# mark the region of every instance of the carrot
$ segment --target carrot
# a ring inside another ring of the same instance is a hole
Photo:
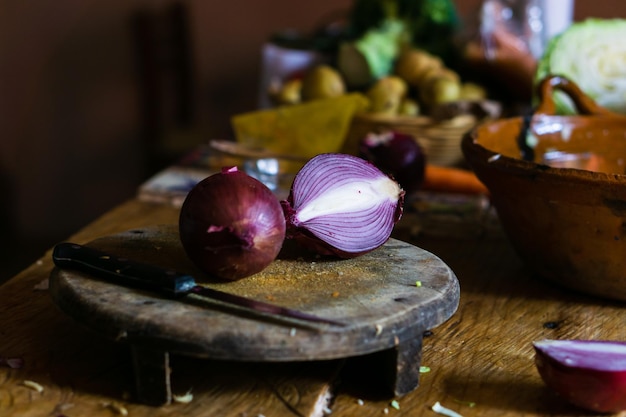
[[[458,168],[437,166],[426,164],[424,179],[421,188],[423,190],[467,194],[490,194],[485,185],[480,181],[472,171]]]

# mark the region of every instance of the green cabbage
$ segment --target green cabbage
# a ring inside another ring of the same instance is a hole
[[[605,19],[591,18],[581,22],[574,23],[562,33],[552,38],[538,64],[536,79],[537,83],[548,75],[556,75],[563,76],[576,83],[583,91],[600,105],[616,112],[626,114],[626,19]],[[564,93],[556,91],[553,98],[559,114],[575,114],[576,110],[571,100]]]

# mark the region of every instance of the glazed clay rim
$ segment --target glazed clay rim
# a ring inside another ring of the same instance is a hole
[[[493,122],[488,122],[478,126],[465,134],[462,141],[462,148],[470,165],[481,165],[485,167],[490,166],[498,171],[527,176],[532,176],[547,182],[570,185],[573,183],[594,186],[600,184],[620,186],[626,186],[626,174],[597,172],[575,168],[562,168],[554,167],[505,155],[487,148],[479,143],[478,136],[490,126],[506,123],[517,123],[521,125],[522,121],[521,117],[503,119]]]
[[[513,124],[519,126],[515,131],[519,131],[523,123],[522,117],[502,119],[491,122],[485,122],[475,127],[464,135],[462,141],[463,152],[470,163],[490,165],[498,171],[533,177],[550,183],[570,186],[574,184],[614,186],[620,186],[626,183],[626,174],[610,173],[592,171],[575,168],[560,168],[508,156],[500,154],[485,147],[479,143],[478,138],[481,132],[492,133],[486,132],[488,127],[500,126],[498,130],[504,130],[504,126]],[[596,123],[623,124],[626,131],[626,117],[600,106],[596,102],[583,92],[579,86],[567,78],[557,75],[549,75],[538,83],[537,90],[539,103],[535,110],[530,124],[534,124],[535,118],[548,117],[567,122],[562,124],[579,126],[586,123]],[[553,94],[557,89],[571,98],[579,113],[578,115],[557,115]]]

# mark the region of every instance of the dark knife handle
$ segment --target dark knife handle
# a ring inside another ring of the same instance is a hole
[[[170,296],[180,296],[189,293],[196,284],[192,276],[179,273],[171,269],[161,268],[157,266],[140,263],[100,251],[87,246],[67,242],[58,244],[54,247],[52,257],[55,265],[61,268],[77,270],[102,279],[114,281],[118,284],[160,292]]]

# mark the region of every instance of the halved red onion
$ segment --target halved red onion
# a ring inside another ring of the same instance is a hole
[[[536,354],[535,363],[542,378],[547,385],[572,404],[592,411],[605,413],[616,412],[626,410],[626,342],[610,341],[578,340],[544,340],[533,343]]]
[[[320,154],[308,161],[295,177],[288,199],[282,202],[287,226],[287,237],[296,239],[304,245],[320,254],[333,254],[343,258],[351,258],[378,248],[388,240],[395,224],[402,215],[404,192],[397,182],[382,172],[371,163],[359,157],[336,153]]]

